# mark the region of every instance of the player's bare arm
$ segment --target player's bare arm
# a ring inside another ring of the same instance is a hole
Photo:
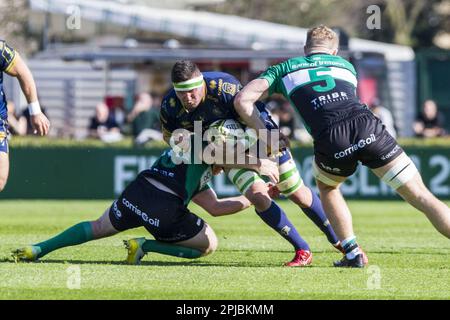
[[[239,212],[251,206],[250,201],[244,196],[230,197],[219,199],[213,189],[208,189],[201,192],[194,197],[192,201],[201,207],[205,210],[211,215],[215,217],[234,214]]]
[[[267,80],[258,78],[253,80],[246,85],[236,96],[234,102],[234,106],[236,110],[241,117],[248,126],[256,130],[259,137],[261,130],[266,130],[266,126],[262,120],[258,111],[254,104],[259,100],[267,98],[269,95],[269,84]],[[281,142],[280,147],[285,147],[289,144],[283,137],[280,142]],[[271,141],[270,131],[267,134],[267,141]]]
[[[41,111],[38,100],[37,93],[36,85],[31,72],[23,60],[20,56],[18,52],[16,52],[15,62],[13,66],[6,72],[9,75],[17,78],[20,84],[22,90],[26,98],[29,105],[30,114],[31,118],[31,122],[35,133],[41,136],[49,134],[50,123],[46,116]]]
[[[269,83],[264,79],[255,79],[246,85],[236,96],[234,101],[234,105],[236,110],[246,123],[247,125],[251,127],[257,131],[266,129],[265,125],[261,119],[258,110],[254,107],[254,103],[259,100],[267,97],[268,95]]]

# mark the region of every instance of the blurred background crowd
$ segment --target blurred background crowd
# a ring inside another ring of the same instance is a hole
[[[95,138],[110,144],[131,135],[138,146],[152,140],[161,140],[159,110],[162,98],[170,87],[170,68],[177,59],[190,59],[195,61],[203,71],[217,70],[231,73],[245,84],[270,65],[303,53],[302,49],[308,27],[325,22],[339,32],[341,44],[341,54],[355,65],[359,80],[358,95],[383,122],[391,134],[397,137],[447,137],[450,129],[450,91],[447,87],[450,70],[450,1],[440,0],[425,1],[393,0],[354,1],[322,0],[249,1],[239,0],[174,0],[169,2],[153,0],[79,1],[20,0],[12,1],[0,0],[0,24],[3,38],[24,56],[35,78],[44,111],[52,122],[51,136],[78,139]],[[293,140],[308,142],[312,141],[299,117],[286,100],[276,97],[266,102],[282,132]],[[17,81],[6,76],[4,82],[8,103],[11,134],[18,136],[31,134],[28,112]],[[375,24],[377,10],[368,10],[373,4],[380,10],[379,25]]]

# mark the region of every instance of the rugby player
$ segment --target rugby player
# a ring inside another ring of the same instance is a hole
[[[7,137],[8,133],[7,108],[6,97],[3,88],[3,72],[18,79],[22,90],[27,100],[29,110],[31,117],[31,123],[35,132],[34,133],[42,136],[48,133],[50,124],[48,120],[41,110],[38,100],[36,86],[32,75],[29,69],[18,53],[3,40],[0,40],[0,96],[0,184],[0,193],[6,185],[9,173],[9,158],[8,154],[9,150]]]
[[[334,263],[335,267],[363,267],[365,263],[364,255],[358,245],[353,230],[351,213],[339,189],[340,185],[355,172],[359,162],[368,167],[383,181],[394,189],[402,197],[413,206],[424,213],[438,231],[450,238],[450,208],[435,197],[425,186],[415,165],[385,128],[381,121],[371,113],[366,105],[360,103],[356,93],[357,81],[355,69],[352,64],[337,55],[339,42],[336,33],[326,26],[321,25],[308,30],[304,51],[306,56],[293,58],[270,67],[256,79],[245,86],[237,96],[234,102],[237,111],[248,125],[257,130],[265,130],[265,125],[260,119],[258,109],[254,106],[257,101],[274,93],[279,93],[288,99],[299,113],[314,139],[314,150],[315,160],[313,164],[314,173],[320,192],[322,202],[332,225],[338,236],[346,253],[343,259]]]
[[[188,60],[179,61],[173,66],[171,74],[173,87],[165,97],[162,102],[160,117],[164,140],[169,143],[173,132],[178,129],[185,129],[194,132],[194,121],[202,121],[204,131],[210,124],[220,119],[232,119],[239,120],[233,104],[234,97],[241,88],[241,83],[234,77],[224,72],[201,72],[194,62]],[[232,169],[227,171],[228,178],[236,185],[237,189],[251,201],[258,216],[273,229],[279,233],[294,246],[296,252],[292,261],[285,264],[288,266],[304,266],[310,264],[312,260],[311,250],[306,242],[299,234],[284,212],[272,199],[267,186],[263,179],[255,171]],[[279,158],[279,173],[280,180],[277,186],[281,193],[300,207],[303,211],[325,234],[332,245],[342,251],[340,244],[334,232],[327,219],[318,196],[305,186],[288,149],[283,149]],[[257,103],[265,122],[269,129],[277,128],[270,116],[263,103]]]
[[[149,252],[191,259],[207,255],[215,251],[217,247],[218,241],[213,229],[202,219],[190,211],[187,207],[191,200],[199,205],[214,216],[220,216],[236,213],[250,206],[250,202],[243,196],[218,199],[213,190],[209,187],[208,183],[212,176],[212,166],[203,162],[196,164],[192,161],[179,161],[173,157],[179,156],[171,149],[167,149],[159,158],[150,169],[142,171],[125,189],[119,197],[97,220],[78,223],[56,236],[45,241],[13,251],[12,254],[15,261],[35,261],[53,251],[64,247],[78,245],[93,240],[108,237],[127,230],[143,226],[156,240],[149,240],[142,238],[131,239],[124,242],[128,250],[127,263],[132,264],[139,264],[143,256]],[[249,168],[265,174],[272,175],[276,173],[278,169],[274,163],[268,160],[258,159],[258,163],[254,165],[233,165],[233,167]]]

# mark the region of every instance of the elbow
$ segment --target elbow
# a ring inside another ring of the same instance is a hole
[[[208,208],[208,213],[213,217],[218,217],[222,215],[223,213],[223,211],[220,205],[218,204],[214,204]]]
[[[243,101],[242,92],[240,92],[235,96],[234,101],[234,107],[237,112],[240,113],[244,111],[243,105]]]
[[[221,210],[215,209],[210,210],[208,211],[211,216],[213,217],[217,217],[221,216],[221,212],[222,214]]]

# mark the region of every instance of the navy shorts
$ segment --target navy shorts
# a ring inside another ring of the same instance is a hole
[[[357,167],[359,162],[372,169],[381,167],[392,161],[402,153],[403,149],[398,145],[396,141],[388,132],[382,122],[369,111],[363,110],[349,115],[346,119],[333,124],[321,133],[314,143],[314,149],[315,161],[318,167],[328,173],[340,176],[347,177],[353,174]]]
[[[114,201],[109,212],[110,221],[116,230],[122,231],[143,226],[156,240],[166,242],[177,242],[190,239],[197,235],[203,229],[205,222],[189,210],[184,204],[182,199],[172,194],[162,191],[155,187],[148,181],[144,175],[140,174],[134,181],[129,184],[117,200]]]
[[[0,118],[0,152],[8,153],[9,150],[7,137],[8,133],[8,124],[6,120]]]

